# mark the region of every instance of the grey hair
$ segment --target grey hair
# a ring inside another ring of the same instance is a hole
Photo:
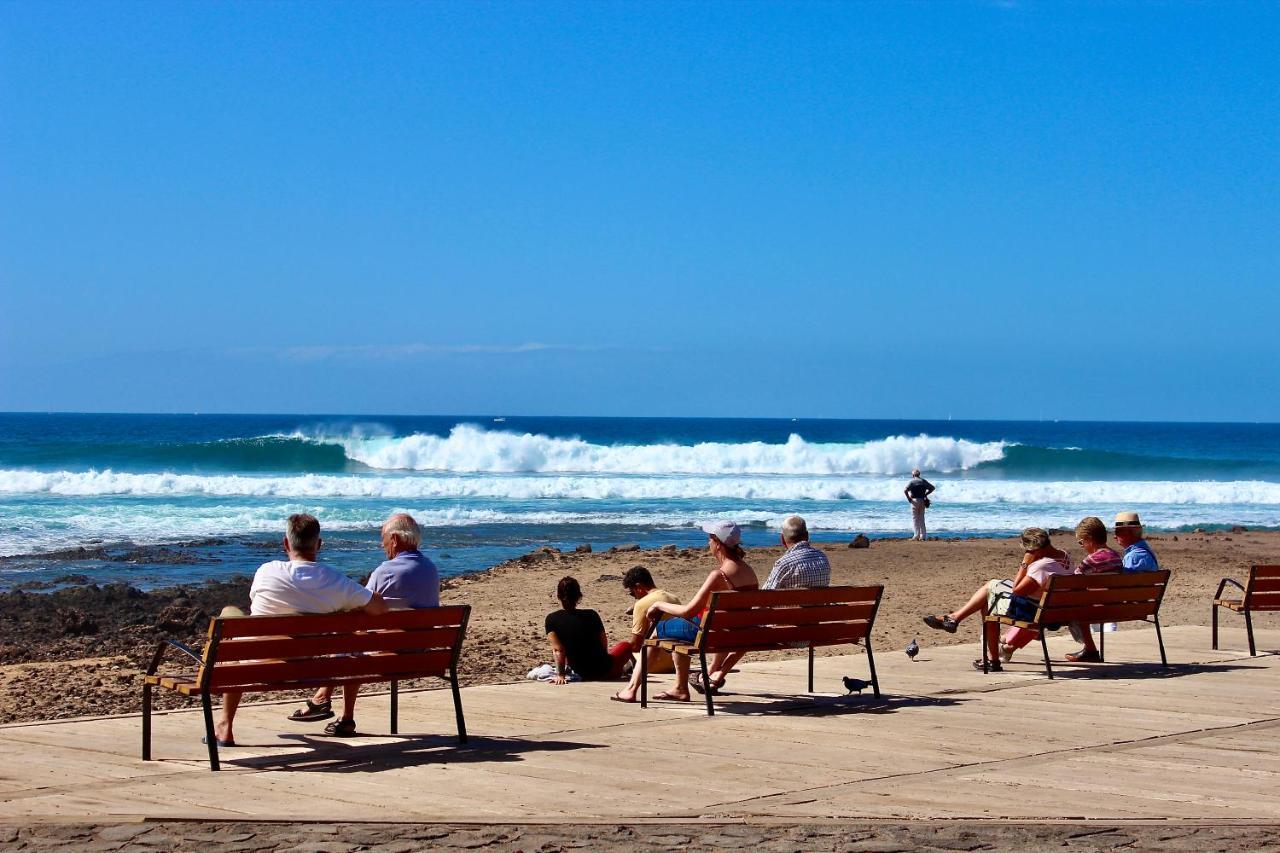
[[[414,518],[406,513],[398,513],[391,516],[384,524],[382,530],[383,534],[392,537],[402,546],[417,549],[421,542],[421,528]]]
[[[911,473],[913,477],[921,477],[921,472],[919,468],[914,468]]]
[[[797,515],[791,515],[784,520],[781,529],[782,536],[790,543],[794,543],[809,540],[809,535],[805,520],[801,517]]]
[[[295,514],[288,517],[286,528],[286,539],[291,550],[300,553],[311,553],[317,550],[320,539],[320,524],[314,516],[307,514]]]

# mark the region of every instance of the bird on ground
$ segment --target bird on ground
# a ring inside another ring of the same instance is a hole
[[[852,694],[856,692],[860,695],[862,691],[871,684],[864,680],[853,678],[845,675],[842,680],[848,694]]]
[[[913,639],[904,650],[913,663],[920,650],[918,639]]]

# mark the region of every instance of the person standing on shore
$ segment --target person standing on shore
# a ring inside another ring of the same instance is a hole
[[[925,541],[926,537],[925,510],[931,505],[928,497],[936,488],[926,480],[922,478],[920,469],[916,468],[912,472],[912,479],[904,490],[904,494],[911,505],[912,509],[914,531],[913,540]]]

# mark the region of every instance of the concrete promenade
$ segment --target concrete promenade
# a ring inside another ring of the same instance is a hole
[[[1047,680],[1035,645],[1004,673],[984,676],[968,667],[977,646],[931,648],[922,627],[923,652],[914,664],[898,649],[876,650],[884,698],[844,696],[840,676],[867,677],[864,655],[818,658],[817,696],[805,695],[804,660],[744,663],[709,719],[700,703],[653,703],[647,710],[606,700],[617,684],[480,686],[462,691],[471,743],[457,747],[447,689],[401,694],[401,735],[334,740],[319,734],[323,724],[298,725],[283,718],[296,702],[244,705],[235,723],[241,747],[223,750],[223,773],[208,771],[198,710],[161,713],[155,719],[155,762],[140,761],[138,716],[0,726],[0,825],[157,819],[433,822],[489,824],[760,821],[792,824],[828,820],[1136,821],[1233,823],[1280,822],[1280,630],[1258,630],[1260,656],[1249,658],[1241,629],[1229,623],[1221,652],[1211,652],[1207,627],[1172,627],[1164,630],[1171,668],[1160,669],[1153,631],[1138,627],[1107,636],[1108,665],[1056,666],[1057,679]],[[357,715],[362,732],[385,732],[389,698],[373,693],[361,699]],[[1049,644],[1058,661],[1071,644],[1064,635]],[[655,693],[671,676],[657,676]]]

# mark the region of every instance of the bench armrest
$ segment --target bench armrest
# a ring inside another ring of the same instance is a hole
[[[1243,595],[1245,591],[1244,587],[1236,580],[1229,578],[1223,578],[1218,587],[1214,597],[1216,599],[1220,599],[1227,584],[1231,584],[1240,590]]]
[[[166,650],[170,648],[176,649],[189,657],[199,666],[202,662],[201,656],[188,646],[180,641],[167,639],[159,643],[146,672],[147,676],[155,674]]]

